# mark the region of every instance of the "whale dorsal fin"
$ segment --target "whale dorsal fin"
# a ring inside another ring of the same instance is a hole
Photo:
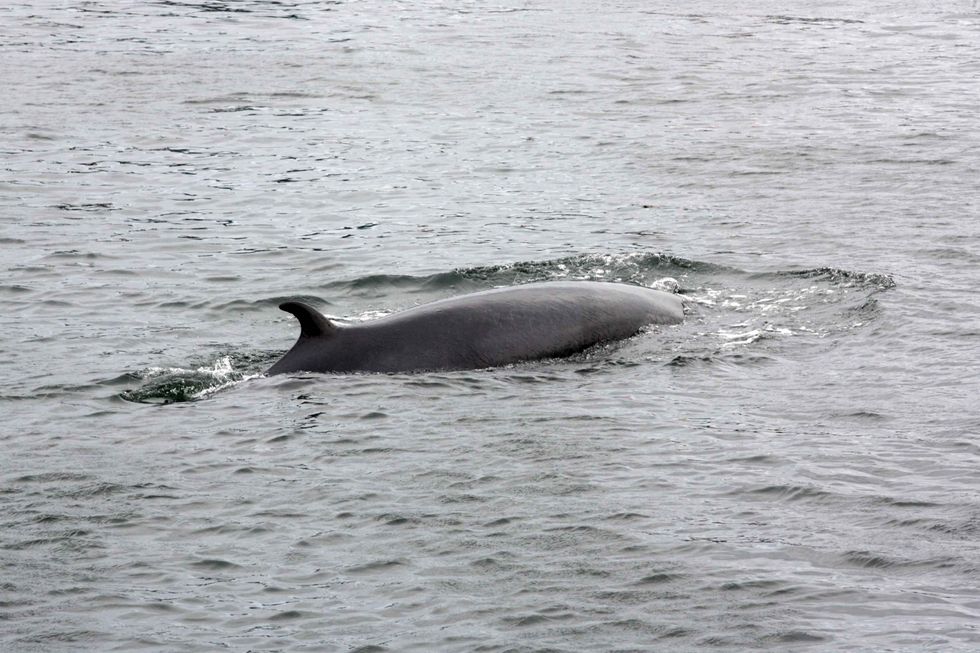
[[[294,315],[300,323],[301,329],[301,337],[310,338],[332,335],[336,331],[337,327],[324,316],[311,306],[300,302],[287,302],[279,305],[280,309]]]

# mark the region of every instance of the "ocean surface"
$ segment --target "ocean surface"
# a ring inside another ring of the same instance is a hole
[[[55,651],[977,651],[980,643],[980,10],[975,0],[693,2],[110,0],[13,2],[0,5],[0,638],[2,651]],[[566,358],[463,373],[262,376],[297,337],[297,324],[276,305],[297,297],[342,320],[358,321],[465,292],[555,279],[613,280],[678,290],[686,303],[686,321]]]

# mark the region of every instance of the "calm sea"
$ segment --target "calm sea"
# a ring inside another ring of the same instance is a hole
[[[4,651],[746,651],[975,651],[980,649],[980,176],[980,7],[972,0],[888,2],[551,1],[41,0],[0,6],[0,648]],[[262,377],[299,331],[277,303],[299,297],[337,318],[356,321],[466,292],[553,279],[600,279],[668,288],[675,279],[687,305],[687,321],[572,357],[489,370],[436,374]]]

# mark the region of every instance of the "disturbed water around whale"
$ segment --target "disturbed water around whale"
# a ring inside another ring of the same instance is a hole
[[[2,386],[0,390],[0,646],[3,650],[566,651],[621,650],[976,650],[980,614],[978,352],[976,54],[980,17],[971,3],[789,7],[773,1],[742,8],[703,1],[687,6],[499,3],[256,2],[16,4],[0,8],[0,82],[19,91],[0,96],[0,266]],[[351,323],[468,292],[542,281],[584,279],[678,289],[686,320],[563,359],[446,373],[261,376],[295,339],[295,323],[275,306],[297,298]]]

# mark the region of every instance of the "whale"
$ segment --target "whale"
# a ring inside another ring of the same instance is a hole
[[[269,375],[303,372],[324,373],[400,373],[482,369],[509,365],[520,362],[569,356],[599,344],[630,338],[648,326],[682,323],[684,315],[682,299],[674,294],[633,284],[590,281],[548,281],[480,291],[422,304],[381,318],[352,324],[337,324],[306,303],[291,300],[278,306],[299,321],[300,333],[294,345],[265,372]]]

